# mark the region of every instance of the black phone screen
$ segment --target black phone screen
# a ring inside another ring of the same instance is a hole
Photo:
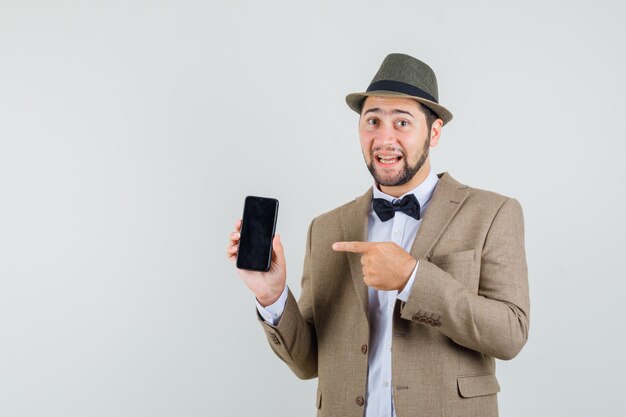
[[[237,258],[237,268],[259,271],[268,271],[271,263],[272,249],[272,242],[275,230],[278,210],[278,200],[270,198],[251,196],[247,196],[245,200]]]

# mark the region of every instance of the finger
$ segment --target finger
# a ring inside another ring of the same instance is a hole
[[[338,251],[350,252],[355,253],[364,253],[368,251],[372,247],[373,243],[371,242],[335,242],[332,246],[333,250]]]
[[[368,275],[364,275],[363,280],[364,282],[367,287],[371,287],[373,283],[370,276]]]
[[[229,237],[230,237],[231,244],[236,243],[239,241],[241,235],[240,232],[236,231],[234,232],[232,232]]]
[[[283,244],[282,246],[281,238],[279,234],[275,234],[272,244],[273,246],[273,250],[276,257],[275,259],[278,264],[283,265],[285,264],[284,249]]]
[[[238,246],[236,245],[232,245],[227,248],[227,254],[229,258],[236,257],[238,250]]]
[[[239,232],[241,231],[242,219],[238,219],[235,224],[235,232]]]

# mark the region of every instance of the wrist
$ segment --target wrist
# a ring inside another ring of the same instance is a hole
[[[279,290],[281,291],[268,293],[261,296],[257,295],[256,298],[259,304],[264,308],[273,304],[279,299],[281,295],[284,290],[284,286],[283,288]]]
[[[417,260],[412,257],[411,256],[411,261],[407,263],[407,270],[405,274],[403,274],[403,279],[400,283],[399,288],[396,289],[400,292],[402,292],[405,288],[410,279],[417,264]]]

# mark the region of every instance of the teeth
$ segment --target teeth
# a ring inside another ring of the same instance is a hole
[[[398,159],[398,157],[394,156],[387,157],[379,156],[378,157],[379,161],[382,163],[386,164],[390,164],[395,163]]]

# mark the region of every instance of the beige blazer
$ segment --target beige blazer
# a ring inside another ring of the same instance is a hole
[[[507,360],[517,355],[528,339],[529,303],[522,208],[515,199],[460,184],[447,173],[442,173],[410,252],[419,262],[416,278],[407,302],[397,302],[393,319],[392,368],[394,405],[398,417],[490,417],[498,415],[496,394],[500,389],[495,373],[495,358]],[[337,241],[366,241],[368,218],[372,195],[371,188],[362,196],[314,219],[309,228],[302,280],[302,292],[297,304],[290,291],[282,318],[276,327],[260,320],[273,350],[300,379],[319,377],[316,406],[318,416],[359,417],[364,415],[368,366],[369,325],[367,288],[363,281],[359,254],[332,251],[331,244]]]

